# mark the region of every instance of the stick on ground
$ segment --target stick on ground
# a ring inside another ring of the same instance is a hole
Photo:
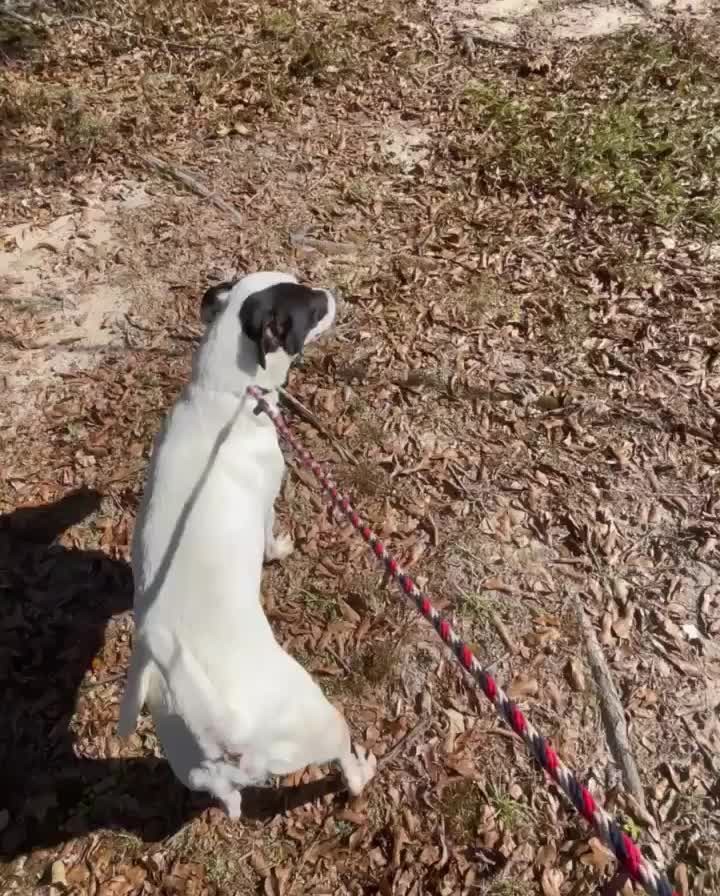
[[[621,770],[625,787],[645,813],[646,807],[642,785],[629,742],[624,709],[593,627],[585,614],[579,599],[576,595],[574,601],[577,618],[584,638],[589,662],[598,695],[607,742],[614,760]]]
[[[430,718],[421,718],[412,729],[405,734],[386,754],[378,759],[377,764],[377,769],[381,770],[398,758],[399,755],[405,751],[409,744],[418,739],[426,730],[430,724]]]
[[[356,466],[359,463],[352,453],[327,432],[316,415],[311,412],[305,405],[283,388],[279,388],[278,391],[281,404],[295,412],[300,418],[314,427],[326,440],[330,442],[341,455],[349,462]]]
[[[239,226],[244,226],[245,222],[239,212],[234,207],[201,183],[193,176],[178,167],[149,154],[144,154],[141,158],[146,165],[168,174],[198,195],[209,200],[219,209],[224,212]]]

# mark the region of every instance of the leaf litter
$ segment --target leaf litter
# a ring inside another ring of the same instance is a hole
[[[90,275],[122,288],[129,325],[95,348],[90,363],[70,344],[58,370],[32,370],[32,344],[49,329],[28,307],[0,299],[2,369],[29,371],[15,397],[32,409],[20,416],[3,407],[2,660],[7,696],[0,840],[2,892],[63,893],[483,893],[493,896],[589,894],[613,877],[612,858],[533,769],[523,751],[486,710],[422,621],[389,590],[359,543],[329,517],[314,483],[292,470],[280,511],[299,548],[287,565],[266,571],[264,603],[281,640],[344,708],[359,739],[381,756],[404,744],[366,794],[346,805],[312,768],[247,797],[248,818],[236,826],[173,782],[147,719],[127,745],[113,734],[131,630],[128,545],[148,451],[163,414],[187,375],[200,295],[210,276],[263,267],[287,267],[337,288],[345,299],[333,346],[314,348],[291,375],[289,390],[326,430],[293,415],[293,427],[432,594],[566,760],[687,894],[714,893],[720,885],[718,592],[717,288],[720,283],[711,116],[717,97],[713,23],[664,22],[655,29],[547,51],[547,65],[497,47],[469,60],[431,21],[423,2],[297,5],[203,2],[66,5],[23,51],[9,57],[1,78],[3,221],[44,227],[83,208],[98,184],[141,183],[145,201],[110,220],[112,252],[89,262]],[[570,595],[579,594],[621,697],[648,813],[629,802],[610,755]],[[142,163],[144,152],[192,174],[245,218],[240,230],[214,205]]]

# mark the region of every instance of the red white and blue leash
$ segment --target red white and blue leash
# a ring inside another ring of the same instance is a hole
[[[650,896],[679,896],[664,874],[660,873],[642,854],[636,843],[604,809],[599,806],[587,788],[580,783],[575,773],[564,764],[550,744],[531,724],[517,705],[508,697],[456,633],[448,622],[405,572],[369,525],[359,517],[347,497],[339,493],[336,483],[293,435],[281,413],[264,398],[265,391],[251,385],[247,391],[258,403],[258,408],[267,414],[280,434],[293,450],[302,465],[312,471],[334,509],[342,513],[366,542],[376,557],[425,619],[431,624],[465,670],[480,687],[499,715],[524,742],[530,754],[565,794],[583,818],[590,824],[616,857],[621,867],[633,881],[640,884]]]

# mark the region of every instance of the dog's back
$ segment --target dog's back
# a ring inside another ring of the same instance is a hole
[[[191,602],[205,604],[203,596],[218,590],[235,607],[247,599],[256,603],[262,567],[264,509],[274,497],[282,477],[283,461],[271,423],[263,416],[248,415],[248,397],[202,394],[191,384],[177,402],[156,442],[133,538],[132,562],[136,588],[135,609],[137,621],[153,606],[170,599],[174,612],[180,609],[181,594],[187,592]],[[238,575],[228,592],[228,577],[235,566]]]
[[[260,655],[276,642],[259,604],[263,549],[262,507],[282,476],[282,458],[273,433],[264,417],[248,418],[245,398],[196,395],[192,386],[185,391],[172,410],[158,438],[151,461],[145,494],[133,537],[132,557],[135,582],[135,618],[137,631],[166,627],[172,619],[172,633],[218,692],[235,693],[240,680],[250,677]],[[121,712],[121,732],[124,737],[133,727],[144,702],[163,703],[152,696],[162,689],[152,647],[137,638]]]

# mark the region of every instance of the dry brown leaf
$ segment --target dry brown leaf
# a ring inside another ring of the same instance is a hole
[[[561,892],[561,886],[564,880],[564,874],[557,868],[551,868],[545,867],[542,874],[541,881],[543,896],[560,896]]]
[[[603,646],[612,646],[614,643],[614,639],[612,631],[613,627],[613,615],[607,610],[602,617],[602,625],[601,634],[599,640]]]
[[[538,867],[547,868],[555,865],[557,860],[557,850],[553,843],[549,843],[542,846],[536,851],[535,858],[535,863]]]
[[[251,854],[250,859],[250,863],[258,876],[263,878],[266,877],[270,870],[262,852],[258,849],[254,849]]]
[[[561,712],[565,704],[565,698],[562,692],[555,682],[550,681],[546,684],[545,689],[549,697],[553,707],[556,711]]]
[[[680,896],[688,896],[689,892],[690,892],[687,867],[684,863],[679,863],[675,868],[673,876],[675,882],[679,889]]]
[[[367,826],[361,826],[351,834],[348,840],[348,846],[350,850],[356,850],[363,842],[368,834]]]
[[[536,696],[539,691],[539,684],[537,679],[521,675],[513,679],[508,689],[508,695],[512,701],[520,701],[527,697]]]
[[[51,867],[51,881],[52,885],[66,887],[68,883],[66,873],[66,869],[62,860],[56,860]]]
[[[566,672],[568,681],[575,691],[584,692],[587,687],[583,662],[575,657],[573,657],[568,660],[566,667]]]
[[[354,811],[347,807],[338,814],[338,818],[341,820],[347,821],[355,825],[360,826],[366,824],[367,818],[365,814]]]
[[[446,760],[446,766],[456,772],[464,778],[475,779],[478,777],[478,770],[475,764],[468,758],[453,758],[451,757]]]
[[[513,594],[518,590],[501,579],[495,577],[491,577],[484,580],[481,585],[481,589],[488,591],[497,591],[502,593]]]
[[[624,609],[621,617],[615,620],[612,626],[612,630],[615,636],[621,640],[627,640],[630,636],[634,615],[634,606],[632,602],[628,602]]]
[[[361,617],[346,601],[339,597],[337,597],[336,602],[344,619],[350,623],[357,624],[361,621]]]
[[[410,840],[405,830],[400,824],[396,824],[393,829],[393,851],[391,861],[391,865],[396,868],[400,866],[401,862],[401,853],[403,848]]]
[[[587,865],[591,865],[601,872],[605,871],[614,864],[615,859],[613,854],[597,837],[592,837],[588,842],[589,850],[583,853],[580,858],[581,862]]]

